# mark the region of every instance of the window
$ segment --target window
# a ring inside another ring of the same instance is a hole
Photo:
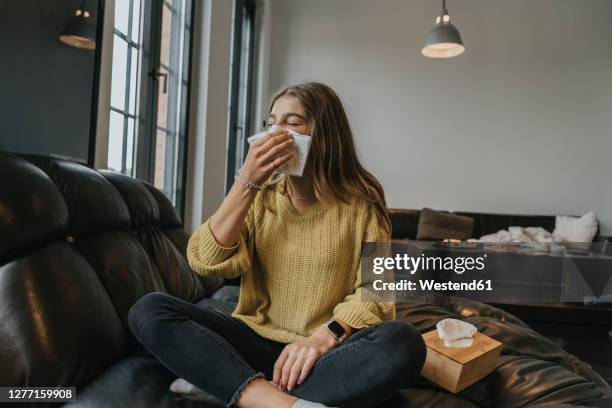
[[[108,167],[127,175],[133,176],[133,165],[134,143],[136,135],[137,98],[139,86],[138,64],[141,51],[140,32],[141,10],[141,0],[117,0],[115,4],[115,20],[113,40],[113,53],[111,99],[109,126],[109,136]]]
[[[228,162],[226,186],[226,192],[232,187],[234,176],[242,165],[248,150],[247,138],[252,133],[251,118],[251,101],[254,29],[255,23],[255,2],[251,0],[235,0],[234,5],[233,38],[233,49],[231,63],[231,93],[228,150]]]
[[[188,104],[191,27],[191,9],[192,1],[184,0],[165,1],[162,3],[159,48],[158,75],[162,82],[158,89],[156,112],[156,120],[153,125],[155,132],[155,140],[153,184],[167,195],[178,208],[183,206],[185,168],[186,160],[186,116]]]
[[[109,144],[108,167],[120,172],[149,182],[166,194],[182,217],[184,202],[184,178],[186,167],[187,114],[189,97],[193,0],[116,0],[112,76],[111,105],[109,123]]]

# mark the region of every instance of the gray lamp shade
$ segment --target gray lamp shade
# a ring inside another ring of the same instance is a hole
[[[449,22],[439,22],[430,32],[425,41],[425,44],[421,52],[424,56],[432,58],[451,58],[463,54],[465,50],[461,37],[457,29]]]
[[[96,46],[96,30],[90,19],[81,14],[81,15],[74,17],[67,25],[59,37],[60,41],[68,45],[79,48],[93,50]]]

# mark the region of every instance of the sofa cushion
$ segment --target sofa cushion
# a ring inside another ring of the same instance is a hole
[[[568,242],[592,242],[598,230],[598,222],[595,213],[591,212],[580,217],[558,216],[556,218],[555,228],[553,234],[555,241]]]
[[[31,163],[17,156],[0,151],[0,183],[0,265],[22,254],[43,243],[65,236],[68,228],[69,218],[68,208],[59,190],[52,180],[40,169]]]
[[[24,155],[28,160],[47,174],[59,191],[69,211],[69,232],[71,236],[78,237],[116,229],[130,229],[130,214],[124,200],[114,186],[100,173],[77,163],[41,155]]]
[[[472,236],[474,225],[474,221],[471,217],[461,216],[454,214],[445,213],[426,208],[421,210],[416,239],[419,240],[433,240],[454,239],[465,240]]]
[[[13,261],[0,266],[0,366],[0,383],[4,386],[39,386],[48,385],[71,386],[85,384],[93,380],[99,373],[124,355],[129,340],[111,298],[86,258],[67,241],[59,241],[46,244]]]

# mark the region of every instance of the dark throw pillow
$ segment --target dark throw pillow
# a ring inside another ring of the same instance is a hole
[[[416,240],[436,240],[451,239],[464,240],[472,237],[474,226],[474,219],[470,217],[440,212],[424,207],[421,211],[417,231]]]

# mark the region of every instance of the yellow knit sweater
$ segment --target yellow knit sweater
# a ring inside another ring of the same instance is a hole
[[[260,192],[256,196],[246,216],[238,243],[233,248],[221,247],[211,232],[208,220],[195,231],[188,242],[187,257],[191,267],[197,274],[228,278],[241,277],[239,302],[232,315],[244,322],[262,337],[289,344],[310,335],[318,326],[333,318],[341,319],[353,328],[363,328],[382,321],[395,318],[395,308],[392,302],[361,302],[360,259],[362,242],[388,242],[390,237],[379,224],[373,207],[363,199],[353,199],[348,203],[337,202],[331,203],[316,202],[301,213],[294,207],[286,192],[286,179],[282,178],[270,193],[270,207],[274,212],[264,208]]]

